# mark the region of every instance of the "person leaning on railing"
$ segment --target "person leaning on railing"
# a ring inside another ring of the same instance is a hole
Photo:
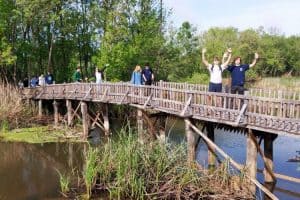
[[[244,86],[245,82],[245,73],[248,69],[256,65],[257,60],[259,57],[258,53],[255,53],[255,56],[253,61],[250,65],[248,64],[241,64],[241,57],[239,57],[239,56],[235,58],[233,64],[228,66],[228,70],[231,74],[231,93],[234,94],[238,93],[239,94],[244,94],[244,90],[245,90]]]

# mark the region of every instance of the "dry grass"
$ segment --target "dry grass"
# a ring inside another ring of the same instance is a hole
[[[11,85],[7,85],[0,82],[0,126],[3,127],[3,124],[9,124],[9,126],[14,128],[27,123],[36,112],[35,108],[31,107],[28,105],[24,104],[20,96],[18,88],[15,87]]]

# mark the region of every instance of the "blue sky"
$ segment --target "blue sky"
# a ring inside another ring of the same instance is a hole
[[[300,0],[164,0],[165,5],[172,10],[172,14],[170,18],[176,27],[180,26],[181,23],[185,21],[189,21],[198,28],[198,30],[203,31],[215,26],[222,27],[232,26],[242,30],[249,28],[257,28],[260,26],[264,26],[266,30],[273,27],[278,28],[279,32],[288,36],[291,35],[300,35]]]

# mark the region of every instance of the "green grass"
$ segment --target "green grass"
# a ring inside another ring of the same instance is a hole
[[[261,80],[256,82],[254,85],[254,87],[264,88],[277,89],[281,89],[298,90],[299,92],[300,84],[300,77],[266,77]]]
[[[10,131],[2,129],[0,133],[0,137],[5,141],[19,142],[36,143],[56,142],[61,141],[65,141],[64,137],[64,131],[62,130],[53,129],[51,126],[36,126],[38,127],[27,128],[15,129]]]
[[[224,191],[232,197],[240,197],[244,195],[248,200],[251,195],[243,190],[237,191],[230,191],[233,176],[228,173],[228,165],[218,168],[214,174],[199,170],[195,165],[190,166],[187,161],[185,145],[178,145],[170,144],[162,145],[157,141],[152,141],[146,142],[144,146],[139,142],[136,134],[130,128],[125,131],[124,129],[110,141],[97,148],[89,148],[86,158],[86,164],[83,172],[82,182],[86,192],[85,197],[90,198],[94,195],[100,192],[97,188],[101,187],[101,191],[108,191],[110,199],[197,199],[211,195],[224,195]],[[241,185],[245,184],[241,181]]]

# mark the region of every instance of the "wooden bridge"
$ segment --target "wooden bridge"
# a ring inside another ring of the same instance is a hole
[[[276,177],[300,183],[299,179],[273,173],[273,142],[276,138],[278,134],[283,135],[292,135],[300,138],[300,91],[285,91],[266,89],[251,89],[244,95],[221,93],[207,92],[207,86],[183,83],[173,83],[160,81],[151,86],[138,86],[127,83],[107,83],[99,84],[83,83],[61,84],[23,90],[23,97],[27,99],[38,100],[39,104],[39,112],[42,116],[42,100],[53,100],[54,109],[55,123],[58,123],[58,101],[66,101],[67,115],[67,122],[70,126],[74,117],[80,117],[83,123],[83,136],[86,137],[90,126],[95,124],[102,128],[106,133],[109,133],[109,127],[108,104],[129,105],[137,108],[137,125],[139,134],[143,135],[145,121],[151,121],[149,116],[147,116],[147,110],[179,117],[185,119],[188,148],[188,158],[191,162],[195,157],[195,148],[198,134],[202,137],[209,147],[209,164],[213,166],[215,163],[215,151],[222,152],[214,143],[214,127],[216,124],[238,130],[244,130],[247,134],[247,158],[246,165],[249,170],[249,177],[257,186],[259,185],[263,188],[256,180],[257,162],[257,151],[263,158],[265,165],[264,173],[266,182],[275,182]],[[87,106],[87,102],[100,103],[102,110],[102,121],[99,113],[94,113],[92,117]],[[193,125],[194,120],[206,125],[207,134],[205,136],[202,131]],[[224,151],[222,155],[230,160],[233,165],[240,169],[242,168],[240,164],[235,163]],[[77,101],[81,103],[74,109],[71,102]],[[264,151],[260,149],[260,143],[263,138],[264,140]],[[164,133],[160,130],[157,136],[164,138]],[[148,128],[152,131],[154,126],[149,123]],[[81,115],[77,113],[80,107]],[[268,195],[275,199],[274,195],[270,194]],[[257,141],[257,137],[260,137],[260,141]],[[266,194],[269,192],[263,189]],[[158,121],[164,123],[162,119]]]

